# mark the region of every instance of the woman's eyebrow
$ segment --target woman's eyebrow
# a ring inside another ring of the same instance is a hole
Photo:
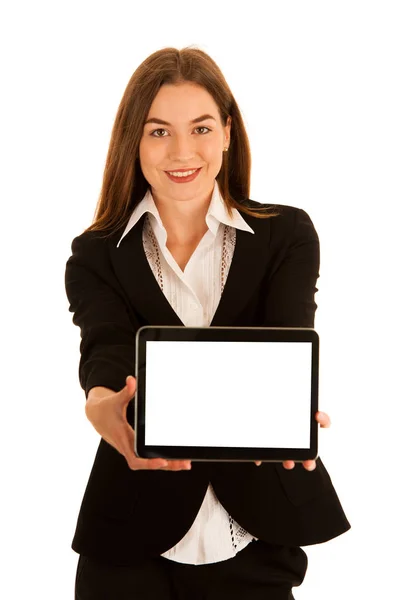
[[[170,126],[172,125],[170,123],[158,118],[154,117],[149,119],[143,124],[153,123]],[[215,121],[217,120],[212,116],[208,114],[204,114],[190,121],[190,125],[207,119],[212,119]]]

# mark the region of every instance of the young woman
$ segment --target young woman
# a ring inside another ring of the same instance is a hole
[[[287,205],[270,205],[249,199],[251,160],[249,142],[238,106],[217,64],[203,50],[165,48],[152,54],[141,64],[130,79],[117,112],[106,163],[103,184],[94,223],[72,241],[72,254],[66,264],[65,284],[74,324],[81,328],[79,379],[86,396],[86,415],[101,438],[81,506],[72,547],[79,555],[75,586],[76,600],[269,599],[293,599],[292,588],[302,583],[308,565],[302,546],[324,542],[347,531],[350,527],[321,458],[301,464],[205,462],[138,458],[134,452],[134,396],[137,383],[131,372],[135,363],[135,333],[142,325],[314,327],[316,281],[319,276],[319,237],[306,211]],[[315,417],[323,428],[329,426],[329,416],[319,411]],[[232,378],[238,365],[232,364]]]

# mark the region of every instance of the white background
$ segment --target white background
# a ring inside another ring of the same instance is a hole
[[[1,239],[2,295],[1,512],[1,563],[0,596],[9,600],[36,597],[46,600],[72,599],[77,556],[70,548],[80,503],[100,438],[84,415],[85,396],[78,383],[79,331],[72,323],[64,287],[64,272],[72,239],[92,222],[112,126],[119,102],[133,70],[151,53],[165,46],[181,47],[194,44],[209,53],[221,68],[241,108],[250,139],[253,159],[251,199],[300,207],[308,212],[320,236],[321,260],[315,327],[320,336],[320,407],[332,417],[332,428],[320,431],[320,451],[353,529],[328,543],[305,548],[310,562],[303,586],[294,590],[296,600],[396,597],[399,553],[394,543],[399,537],[398,503],[399,300],[398,225],[400,137],[399,38],[399,4],[394,1],[310,1],[182,2],[12,2],[0,8],[1,93],[0,132],[2,234]]]

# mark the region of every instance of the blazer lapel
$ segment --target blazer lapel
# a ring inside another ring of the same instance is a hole
[[[144,251],[142,240],[142,233],[145,215],[142,217],[123,239],[118,248],[116,247],[119,237],[113,236],[110,241],[110,257],[116,276],[127,294],[135,311],[139,313],[147,323],[154,325],[169,325],[184,326],[184,324],[171,306],[153,274]],[[270,228],[269,219],[260,219],[241,213],[243,217],[254,230],[254,234],[238,229],[236,231],[236,243],[234,253],[222,295],[210,326],[232,326],[237,316],[252,297],[266,272],[269,254],[269,244]]]

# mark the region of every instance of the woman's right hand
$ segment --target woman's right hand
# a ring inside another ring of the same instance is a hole
[[[137,457],[134,451],[134,440],[135,432],[126,419],[127,408],[136,391],[136,378],[128,375],[125,387],[118,392],[114,392],[101,396],[89,396],[86,402],[85,412],[88,419],[101,437],[125,457],[129,466],[132,470],[145,469],[155,470],[160,469],[173,471],[191,469],[191,460],[167,460],[160,458],[147,459]]]

